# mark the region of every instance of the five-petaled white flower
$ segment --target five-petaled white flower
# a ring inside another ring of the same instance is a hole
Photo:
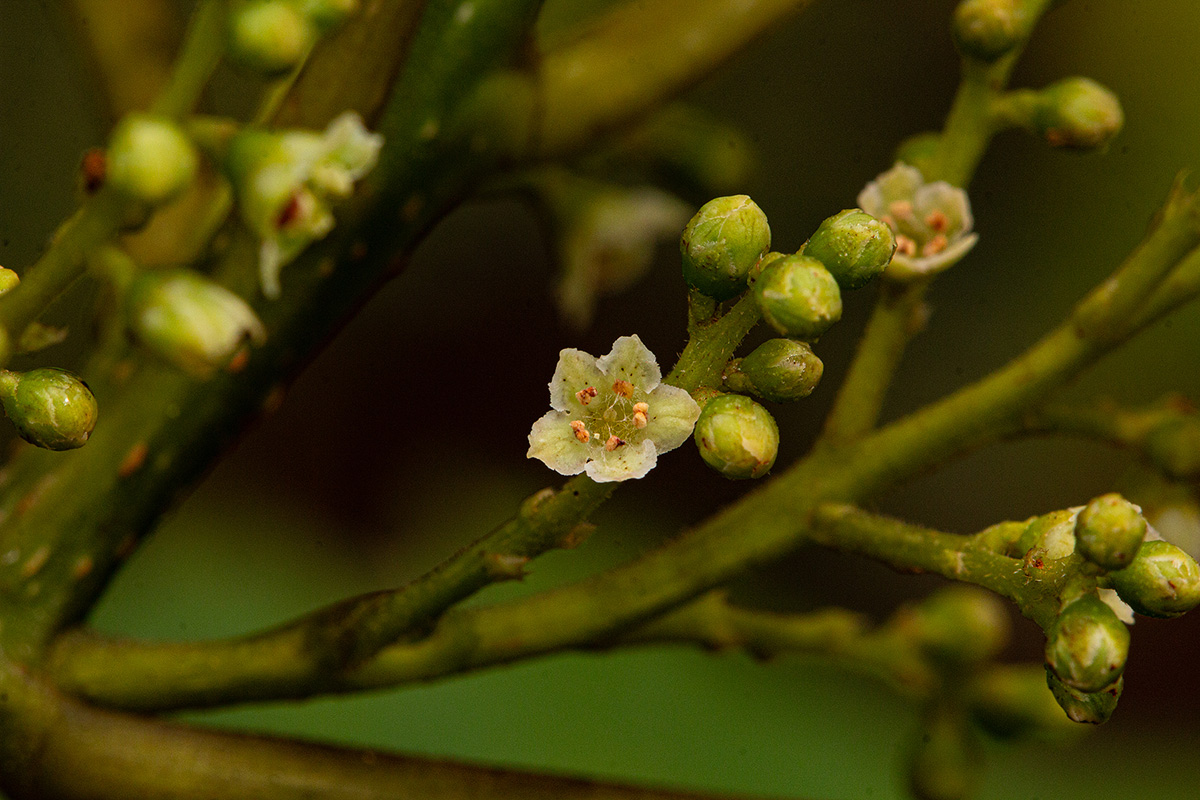
[[[585,472],[596,482],[622,481],[642,477],[656,465],[658,455],[681,445],[691,434],[701,409],[685,390],[661,383],[661,372],[654,356],[636,335],[618,338],[609,354],[599,358],[575,349],[562,349],[550,387],[552,410],[535,422],[529,435],[528,457],[538,459],[560,474],[573,475]]]
[[[972,231],[973,221],[969,200],[965,191],[944,181],[926,183],[918,168],[899,162],[892,169],[879,175],[860,192],[856,201],[863,210],[888,224],[896,234],[897,249],[885,273],[886,278],[901,281],[909,281],[937,274],[958,262],[975,244],[978,238]]]

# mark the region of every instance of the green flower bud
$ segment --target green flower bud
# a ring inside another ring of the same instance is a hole
[[[316,40],[318,31],[315,23],[297,3],[286,0],[252,0],[239,6],[231,15],[229,32],[230,40],[229,51],[232,57],[247,66],[268,75],[276,75],[286,72],[299,64]]]
[[[1039,556],[1044,559],[1055,560],[1068,557],[1075,551],[1075,529],[1077,516],[1074,510],[1057,510],[1029,520],[1025,530],[1018,541],[1016,554],[1022,556],[1035,548],[1039,551]]]
[[[1038,92],[1037,103],[1031,122],[1032,129],[1052,146],[1086,150],[1101,147],[1111,141],[1123,126],[1123,113],[1118,99],[1110,90],[1087,78],[1076,77],[1062,80]]]
[[[1121,675],[1127,659],[1130,635],[1127,628],[1118,618],[1113,610],[1095,595],[1084,595],[1063,609],[1050,631],[1045,649],[1046,662],[1062,682],[1084,693],[1098,692],[1111,684]]]
[[[96,424],[98,408],[95,398],[88,386],[77,376],[65,370],[54,368],[41,368],[24,373],[0,370],[0,403],[22,438],[39,447],[58,451],[78,448],[85,444]]]
[[[910,761],[910,787],[914,796],[923,800],[964,800],[974,795],[982,777],[983,757],[979,742],[961,715],[947,710],[935,714],[926,724],[924,732]]]
[[[1078,514],[1075,530],[1077,552],[1089,561],[1109,570],[1121,570],[1132,562],[1145,536],[1147,524],[1138,507],[1116,494],[1107,494],[1093,500]]]
[[[995,595],[985,590],[963,585],[953,585],[938,591],[916,606],[903,610],[896,622],[902,630],[917,642],[925,652],[942,661],[953,663],[977,663],[990,659],[1001,651],[1008,642],[1010,627],[1008,616],[1003,605]]]
[[[0,267],[0,295],[2,295],[19,285],[20,281],[19,275],[13,270],[4,267]]]
[[[200,275],[186,270],[167,270],[142,273],[130,286],[126,296],[127,323],[134,338],[145,347],[169,362],[199,377],[209,377],[214,370],[227,364],[248,340],[256,345],[265,342],[265,330],[252,309],[238,295]]]
[[[745,290],[750,271],[770,248],[770,231],[766,215],[747,195],[736,195],[717,198],[708,202],[694,215],[685,228],[680,241],[683,275],[686,282],[701,292],[719,300],[729,299]]]
[[[775,260],[754,284],[754,290],[764,317],[773,328],[785,336],[814,341],[841,317],[842,305],[838,283],[820,260],[804,255],[794,255]]]
[[[844,290],[860,288],[882,273],[890,261],[896,249],[895,238],[889,226],[858,209],[847,209],[827,218],[813,235],[805,247],[803,253],[822,262]]]
[[[1193,558],[1177,546],[1164,541],[1148,541],[1142,544],[1137,556],[1129,567],[1110,574],[1112,583],[1119,596],[1137,612],[1146,616],[1167,618],[1179,616],[1200,604],[1200,567]]]
[[[953,31],[956,44],[964,55],[990,62],[1010,51],[1026,37],[1027,23],[1024,3],[1019,0],[963,0],[955,10]]]
[[[966,695],[966,700],[974,720],[989,734],[999,739],[1040,738],[1077,731],[1076,727],[1064,715],[1052,692],[1048,689],[1045,669],[1034,665],[999,665],[972,680]]]
[[[163,203],[178,195],[193,181],[198,167],[198,156],[189,138],[170,120],[145,114],[130,114],[120,121],[114,130],[108,147],[106,184],[116,190],[147,204],[154,205]]]
[[[749,398],[734,394],[726,394],[713,399],[705,406],[695,427],[694,438],[701,455],[708,465],[730,479],[760,478],[770,470],[778,454],[779,434],[775,420],[764,407]]]
[[[1077,723],[1102,724],[1110,718],[1115,710],[1123,688],[1123,677],[1118,678],[1115,682],[1097,692],[1082,692],[1065,684],[1047,667],[1047,683],[1056,701],[1070,720]]]
[[[788,402],[807,397],[819,383],[823,372],[823,364],[808,344],[788,339],[771,339],[761,345],[744,358],[731,361],[724,381],[733,392],[752,393],[774,402]]]
[[[1177,480],[1190,481],[1200,479],[1200,419],[1193,414],[1172,418],[1157,426],[1148,434],[1144,444],[1146,455],[1154,465],[1163,471],[1167,476]]]

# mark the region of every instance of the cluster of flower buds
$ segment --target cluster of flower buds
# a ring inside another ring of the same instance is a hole
[[[769,340],[745,357],[729,362],[723,375],[723,388],[734,393],[708,401],[693,436],[705,462],[732,479],[759,478],[769,470],[778,452],[778,430],[769,412],[745,393],[779,403],[809,396],[821,378],[824,366],[809,346],[842,317],[842,289],[858,289],[883,272],[895,250],[895,238],[887,225],[856,208],[844,210],[824,221],[798,254],[770,253],[771,235],[766,215],[747,195],[719,197],[705,204],[688,223],[680,242],[684,279],[695,291],[716,301],[728,300],[750,290],[766,322],[785,338]]]
[[[0,404],[22,438],[38,447],[58,451],[78,448],[86,443],[95,426],[98,414],[97,402],[89,387],[77,376],[65,370],[54,368],[39,368],[23,373],[0,369]]]
[[[241,0],[235,4],[230,16],[228,31],[230,55],[240,63],[267,75],[278,75],[293,69],[301,62],[320,36],[336,27],[358,8],[358,0]]]

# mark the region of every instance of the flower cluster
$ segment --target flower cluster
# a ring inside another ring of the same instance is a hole
[[[577,349],[562,349],[550,387],[552,410],[535,422],[529,436],[528,457],[538,459],[560,474],[573,475],[583,472],[597,482],[621,481],[644,477],[655,465],[659,454],[678,447],[690,436],[701,409],[685,390],[661,383],[661,372],[654,356],[636,335],[617,338],[610,353],[599,359]]]

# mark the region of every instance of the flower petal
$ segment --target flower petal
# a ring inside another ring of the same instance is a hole
[[[551,407],[557,411],[579,415],[588,413],[586,406],[581,401],[577,393],[590,387],[594,388],[599,392],[612,382],[597,365],[597,358],[579,349],[568,348],[560,351],[559,360],[550,384]]]
[[[688,392],[680,388],[664,384],[658,387],[648,398],[649,411],[645,435],[654,442],[659,454],[675,449],[690,437],[701,412],[701,408]]]
[[[568,415],[557,411],[550,411],[535,422],[528,437],[530,446],[527,452],[527,458],[537,458],[558,473],[565,475],[576,475],[583,471],[588,458],[593,448],[587,443],[579,441],[570,425],[571,420]]]
[[[653,442],[647,439],[639,445],[626,444],[610,451],[600,448],[593,454],[593,460],[587,463],[586,472],[595,482],[612,482],[643,478],[657,463],[657,451]]]
[[[654,355],[642,342],[637,335],[619,337],[615,342],[611,352],[597,360],[597,366],[603,371],[610,381],[623,380],[632,383],[637,391],[649,393],[657,388],[661,380],[661,372]]]

